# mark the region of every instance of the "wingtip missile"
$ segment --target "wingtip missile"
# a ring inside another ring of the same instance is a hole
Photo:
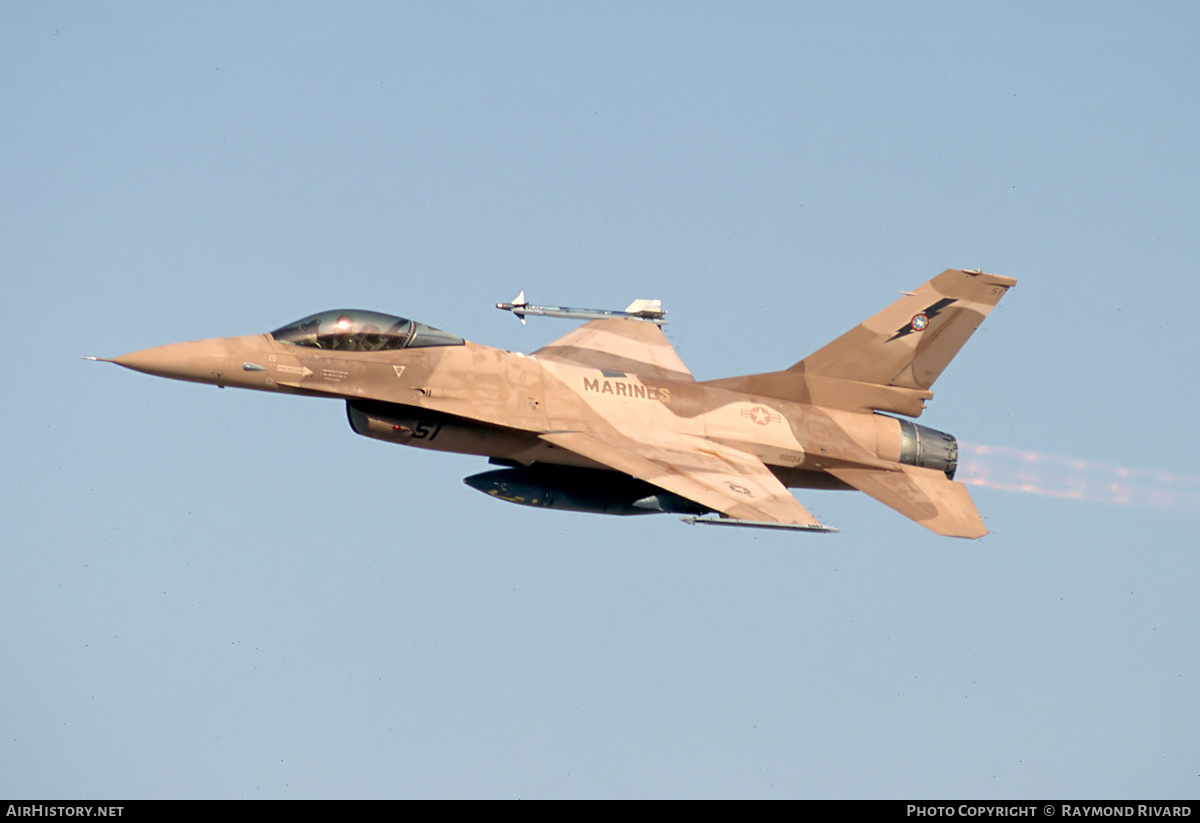
[[[681,518],[681,521],[690,525],[713,525],[780,530],[810,531],[820,533],[838,533],[838,528],[817,523],[813,524],[792,523],[776,521],[757,521],[723,517],[710,518],[708,517],[690,516]]]
[[[661,301],[656,299],[636,299],[623,311],[553,306],[538,306],[527,303],[523,290],[511,303],[496,303],[496,309],[509,311],[516,315],[524,325],[526,316],[539,316],[589,320],[602,319],[632,319],[651,322],[661,326],[666,323],[665,316]]]
[[[527,304],[523,289],[510,303],[496,303],[496,309],[511,311],[515,314],[524,326],[526,323],[525,316]]]

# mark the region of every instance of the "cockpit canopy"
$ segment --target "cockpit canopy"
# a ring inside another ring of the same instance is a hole
[[[271,332],[271,336],[278,342],[327,350],[368,352],[440,346],[463,345],[465,341],[459,337],[411,320],[382,313],[360,310],[331,310],[309,316]]]

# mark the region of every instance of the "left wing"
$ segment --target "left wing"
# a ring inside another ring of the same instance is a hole
[[[677,435],[665,443],[651,444],[614,433],[603,435],[575,431],[542,433],[543,440],[679,495],[737,521],[750,521],[757,525],[779,524],[816,530],[829,530],[799,503],[759,459],[749,454],[709,440]]]
[[[658,378],[692,382],[694,378],[657,325],[644,321],[624,319],[609,319],[589,322],[533,353],[538,358],[612,371]]]

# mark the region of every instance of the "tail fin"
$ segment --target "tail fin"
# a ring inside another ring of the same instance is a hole
[[[918,417],[932,393],[929,388],[1016,279],[986,273],[949,269],[799,362],[784,371],[706,381],[702,385],[857,411],[877,410]]]
[[[1017,281],[1012,278],[984,273],[950,269],[946,271],[789,368],[788,371],[878,385],[927,391],[994,306]]]

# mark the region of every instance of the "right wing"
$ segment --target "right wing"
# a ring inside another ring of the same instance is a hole
[[[603,370],[671,380],[690,381],[694,379],[658,326],[645,321],[622,319],[608,319],[589,322],[531,354],[537,358],[587,366]]]
[[[788,524],[818,530],[827,530],[790,493],[759,459],[747,453],[708,440],[676,435],[668,443],[651,444],[615,434],[602,436],[578,431],[542,433],[543,440],[676,494],[735,520]]]

